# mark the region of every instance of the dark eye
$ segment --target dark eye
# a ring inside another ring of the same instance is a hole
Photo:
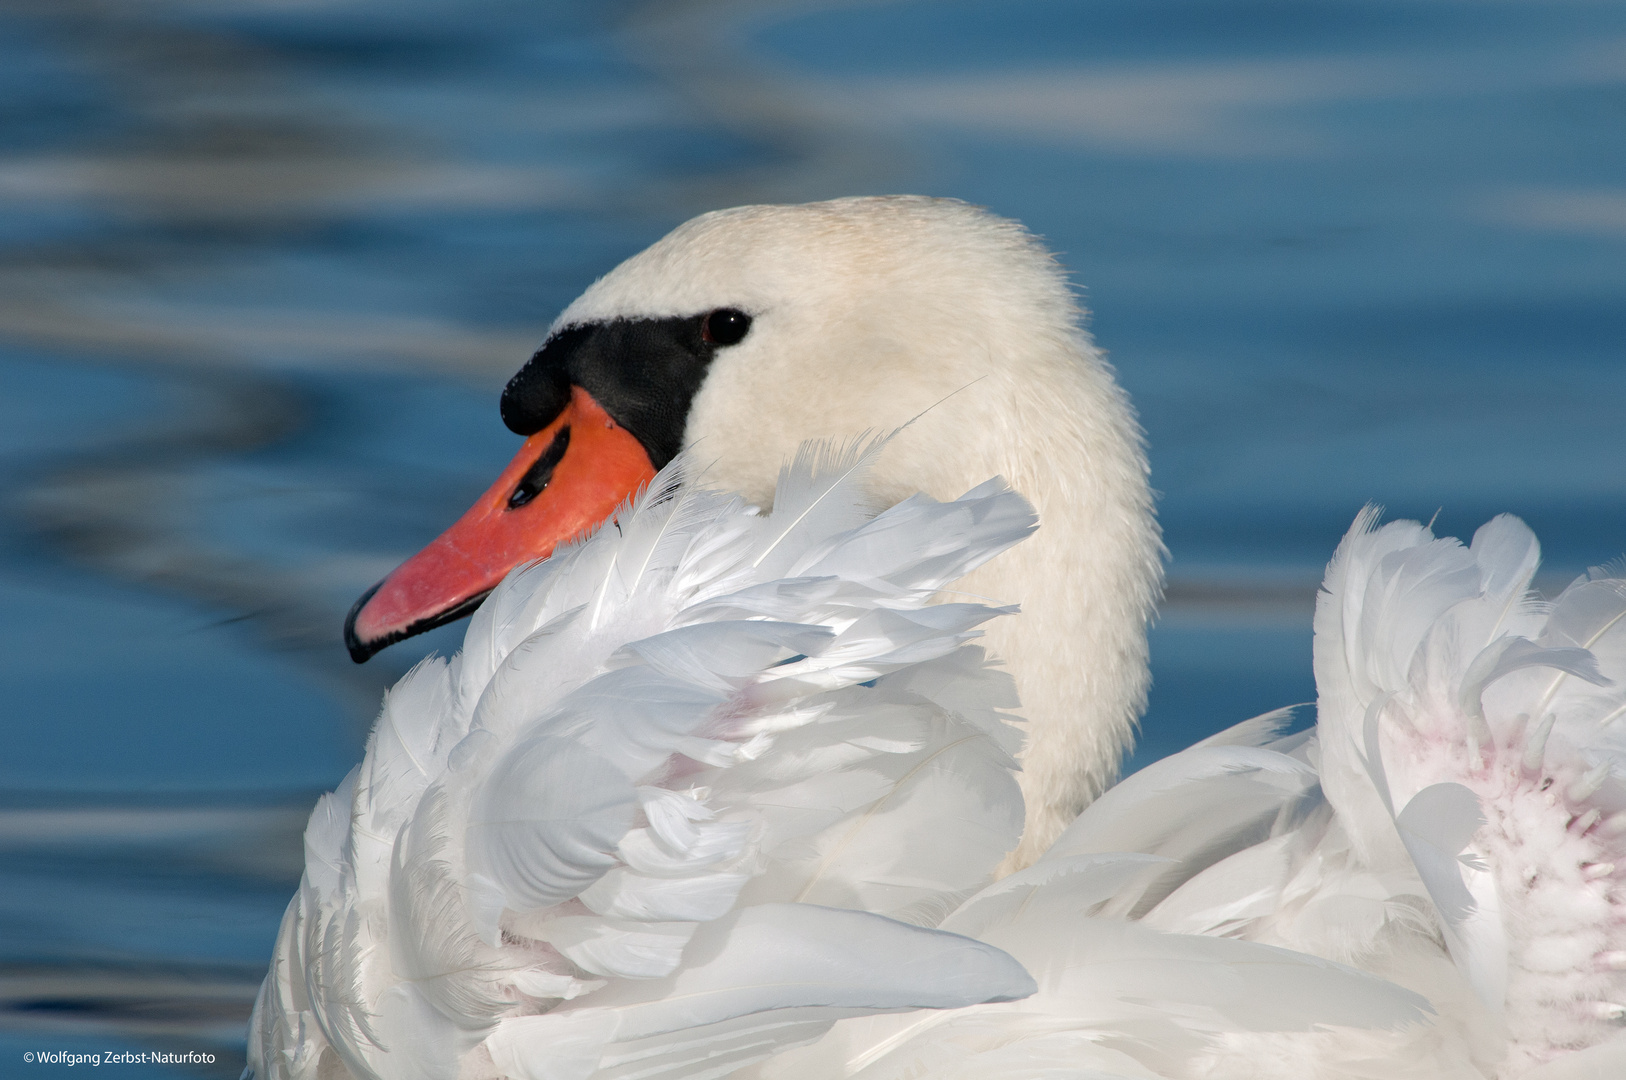
[[[709,343],[724,346],[736,344],[745,337],[752,324],[751,316],[735,308],[721,308],[708,313],[703,320],[701,330],[703,339]]]

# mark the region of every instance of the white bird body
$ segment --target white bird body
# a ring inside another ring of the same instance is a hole
[[[1145,624],[1161,578],[1139,431],[1052,262],[1020,228],[955,203],[910,198],[729,211],[697,219],[594,285],[555,329],[721,308],[750,313],[750,334],[717,350],[685,420],[689,451],[608,529],[509,578],[476,614],[459,657],[422,664],[389,694],[363,764],[312,814],[305,881],[289,909],[250,1033],[250,1070],[260,1078],[862,1078],[1624,1076],[1626,792],[1613,771],[1626,747],[1626,581],[1598,573],[1547,606],[1527,594],[1538,550],[1521,522],[1497,518],[1466,549],[1415,524],[1358,520],[1331,563],[1316,617],[1317,729],[1280,739],[1278,716],[1248,722],[1138,773],[1066,821],[1110,780],[1145,692]],[[910,425],[890,440],[840,453],[797,448],[804,440]],[[991,618],[986,637],[1009,676],[969,640]],[[1014,678],[1027,724],[1010,726]]]

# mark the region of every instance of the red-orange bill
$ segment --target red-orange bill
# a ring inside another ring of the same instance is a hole
[[[571,401],[556,419],[530,437],[496,481],[451,528],[388,575],[357,602],[346,621],[345,638],[352,657],[359,664],[388,645],[470,613],[514,566],[548,557],[556,546],[598,526],[627,498],[653,479],[656,471],[639,439],[618,425],[585,390],[573,386]]]

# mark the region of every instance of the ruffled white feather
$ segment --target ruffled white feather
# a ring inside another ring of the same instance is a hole
[[[854,481],[874,445],[804,454],[783,476],[772,518],[667,475],[595,538],[511,577],[475,619],[460,657],[421,664],[388,697],[363,764],[311,816],[305,880],[286,917],[250,1039],[256,1075],[525,1080],[768,1078],[1323,1076],[1557,1077],[1626,1061],[1626,906],[1618,892],[1625,862],[1626,581],[1596,570],[1549,603],[1528,592],[1540,550],[1520,521],[1496,518],[1468,546],[1363,512],[1330,564],[1316,620],[1317,728],[1283,737],[1287,711],[1248,721],[1137,773],[1091,805],[1037,864],[992,884],[990,874],[1022,829],[1011,681],[970,640],[1001,607],[928,601],[955,578],[1031,531],[1031,511],[996,481],[948,504],[915,497],[876,515]]]
[[[671,1076],[718,1057],[716,1047],[685,1034],[654,1047],[658,1037],[716,1024],[736,1065],[816,1035],[855,1011],[952,1006],[1031,994],[1028,974],[1003,951],[965,937],[922,928],[984,883],[1019,837],[1023,812],[1011,755],[1020,737],[1001,710],[1016,704],[1008,682],[970,642],[980,624],[1008,610],[973,604],[927,606],[936,590],[1032,532],[1032,510],[999,482],[948,504],[918,498],[877,515],[856,481],[879,443],[809,451],[783,473],[772,518],[686,482],[681,459],[592,539],[510,576],[476,615],[458,658],[422,663],[388,696],[363,763],[341,789],[318,803],[307,838],[309,872],[285,922],[251,1035],[253,1070],[263,1077],[314,1077],[340,1064],[355,1077],[453,1078],[470,1070],[567,1080],[592,1074],[604,1060],[659,1058]],[[796,1010],[796,1023],[746,1024],[745,1017]]]
[[[1524,523],[1503,515],[1484,526],[1467,547],[1408,521],[1377,527],[1370,508],[1357,519],[1331,563],[1316,615],[1315,662],[1320,701],[1315,732],[1274,741],[1267,724],[1223,738],[1262,746],[1199,746],[1145,769],[1090,807],[1057,846],[1068,851],[1124,849],[1171,858],[1135,909],[1154,927],[1285,946],[1360,967],[1427,995],[1438,1016],[1432,1037],[1412,1048],[1438,1073],[1483,1076],[1559,1075],[1578,1049],[1592,1047],[1626,1067],[1621,1021],[1626,1018],[1626,898],[1620,891],[1626,859],[1621,719],[1626,703],[1626,582],[1595,570],[1549,603],[1529,592],[1540,550]]]

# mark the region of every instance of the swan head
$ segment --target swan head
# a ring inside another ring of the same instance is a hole
[[[514,567],[595,526],[686,446],[710,485],[739,492],[768,510],[779,469],[803,441],[896,431],[868,479],[878,505],[921,491],[945,499],[1001,474],[1040,510],[1041,535],[978,571],[965,588],[1025,606],[1020,631],[990,635],[993,648],[1009,663],[1033,726],[1024,763],[1033,843],[1044,842],[1113,776],[1145,696],[1145,625],[1161,585],[1161,554],[1138,427],[1124,395],[1082,328],[1082,313],[1057,263],[1024,227],[958,201],[915,197],[884,197],[724,210],[694,218],[594,283],[556,319],[543,346],[512,380],[501,398],[503,420],[528,440],[494,486],[448,532],[361,597],[346,624],[347,643],[358,663],[391,642],[467,613]],[[1035,796],[1048,816],[1035,832]],[[1051,748],[1046,731],[1072,732]]]

